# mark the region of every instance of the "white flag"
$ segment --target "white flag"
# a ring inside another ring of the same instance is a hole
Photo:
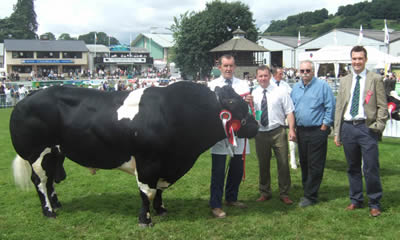
[[[384,29],[385,35],[384,42],[385,44],[389,44],[389,34],[386,22],[386,18],[384,21],[385,24]]]
[[[360,45],[360,44],[363,39],[363,32],[362,25],[360,25],[360,29],[358,43],[356,44]]]
[[[301,39],[300,30],[298,33],[298,37],[297,46],[300,46],[301,44]]]

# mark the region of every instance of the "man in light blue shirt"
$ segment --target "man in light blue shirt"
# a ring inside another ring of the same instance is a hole
[[[316,204],[318,199],[318,192],[322,179],[326,160],[327,148],[327,138],[330,133],[330,127],[333,126],[333,122],[335,107],[335,100],[330,86],[324,81],[314,77],[314,64],[310,61],[301,61],[300,68],[301,81],[295,84],[291,93],[291,97],[295,106],[295,111],[296,129],[298,144],[300,163],[302,174],[302,181],[304,193],[304,197],[300,199],[299,207],[305,207]]]

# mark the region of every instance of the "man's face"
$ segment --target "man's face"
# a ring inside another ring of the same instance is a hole
[[[312,68],[312,64],[308,62],[304,62],[300,64],[300,75],[302,79],[305,84],[309,83],[312,79],[314,75],[314,72]]]
[[[235,61],[233,57],[231,58],[222,58],[221,61],[221,65],[219,66],[219,70],[220,70],[222,75],[224,78],[225,79],[232,79],[234,70],[235,70]]]
[[[257,71],[257,75],[256,77],[259,84],[262,88],[267,88],[270,82],[271,76],[269,70],[259,70]]]
[[[351,61],[354,72],[357,74],[361,73],[365,68],[365,67],[367,60],[363,51],[359,52],[355,52],[353,51],[351,55]]]
[[[279,81],[278,82],[282,80],[283,78],[284,73],[283,75],[283,69],[277,69],[274,75],[275,80]]]

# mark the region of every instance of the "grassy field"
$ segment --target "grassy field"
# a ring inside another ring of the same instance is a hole
[[[212,240],[217,239],[400,239],[400,160],[400,140],[392,138],[384,138],[380,146],[381,177],[384,191],[384,196],[382,201],[383,213],[379,218],[370,218],[368,208],[350,212],[343,209],[349,204],[346,165],[342,148],[335,147],[332,139],[329,139],[328,155],[324,178],[320,191],[320,204],[304,209],[298,208],[297,203],[302,194],[300,169],[291,170],[292,178],[291,196],[296,203],[291,206],[286,206],[278,200],[276,162],[272,163],[273,199],[262,203],[254,202],[258,197],[258,171],[257,160],[254,153],[254,143],[251,141],[253,153],[247,159],[246,171],[247,179],[241,185],[239,198],[249,206],[247,209],[224,208],[228,215],[226,219],[214,219],[211,215],[208,205],[210,177],[210,152],[203,153],[190,172],[164,193],[164,202],[170,213],[164,217],[153,217],[154,227],[145,229],[139,228],[137,222],[137,215],[141,203],[135,178],[123,172],[102,170],[91,176],[88,170],[70,161],[66,161],[64,165],[67,173],[67,179],[56,187],[59,198],[64,207],[59,210],[57,219],[48,219],[42,216],[40,205],[36,192],[24,192],[14,187],[11,164],[15,154],[9,138],[8,122],[11,109],[0,109],[0,239],[13,239],[17,240],[34,239],[204,239]]]

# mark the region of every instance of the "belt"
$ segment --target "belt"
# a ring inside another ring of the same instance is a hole
[[[297,129],[302,130],[312,130],[319,129],[322,127],[320,126],[296,126]]]
[[[361,119],[363,120],[356,120],[344,121],[344,122],[349,124],[356,125],[364,124],[365,123],[365,119]]]

